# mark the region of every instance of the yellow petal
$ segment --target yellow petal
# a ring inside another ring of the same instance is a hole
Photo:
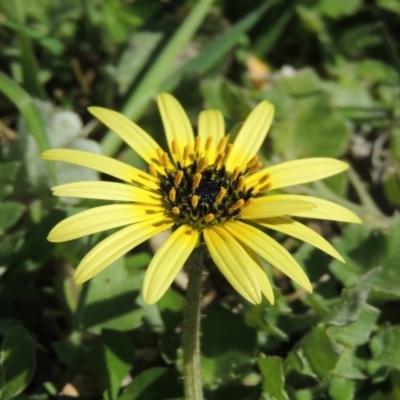
[[[274,106],[267,101],[263,101],[255,107],[246,120],[237,136],[230,156],[227,161],[227,170],[233,170],[236,166],[243,167],[258,151],[265,139],[272,122],[274,114]]]
[[[143,295],[144,301],[148,304],[152,304],[156,302],[160,299],[171,284],[195,247],[198,241],[199,235],[198,230],[184,224],[171,235],[153,257],[146,272],[143,284]]]
[[[302,269],[288,251],[282,247],[279,243],[258,229],[245,223],[238,221],[233,221],[224,224],[224,227],[230,234],[249,247],[272,265],[281,271],[304,288],[310,292],[312,292],[312,287],[308,278]]]
[[[89,107],[88,110],[92,114],[109,128],[117,134],[138,154],[149,164],[154,164],[158,171],[162,173],[164,170],[157,156],[156,150],[160,147],[155,140],[142,129],[132,121],[123,115],[115,111],[99,107]]]
[[[212,139],[211,146],[206,156],[212,161],[214,161],[216,156],[216,150],[220,141],[225,135],[225,130],[224,119],[222,113],[218,110],[204,110],[199,114],[198,121],[198,136],[200,137],[202,142],[203,147],[206,143],[207,140],[210,136]]]
[[[162,205],[162,196],[157,194],[135,186],[121,183],[96,181],[86,181],[82,182],[78,182],[61,185],[52,188],[54,196],[73,197],[92,199],[110,200],[119,201],[140,202],[150,204]]]
[[[274,294],[269,280],[255,252],[243,243],[239,244],[245,249],[246,253],[250,256],[254,263],[253,269],[255,273],[260,286],[261,291],[272,305],[274,304]]]
[[[126,182],[138,184],[151,189],[157,190],[159,186],[158,180],[149,174],[134,167],[109,157],[83,151],[66,149],[54,149],[43,152],[41,156],[44,160],[61,161],[66,162],[90,168],[122,180]]]
[[[128,226],[113,234],[94,247],[82,260],[75,273],[75,280],[78,285],[88,280],[100,272],[109,265],[135,247],[151,237],[159,233],[172,227],[174,223],[173,220],[162,217],[158,217],[153,219]]]
[[[165,131],[167,143],[169,147],[171,155],[176,159],[181,160],[182,158],[182,152],[185,145],[189,145],[192,151],[194,144],[194,136],[191,124],[186,113],[178,101],[171,95],[167,93],[162,93],[157,96],[157,101],[163,124]],[[172,140],[176,141],[178,151],[178,155],[174,156],[172,149]]]
[[[315,207],[311,202],[303,201],[299,199],[292,199],[292,195],[271,195],[262,197],[256,198],[253,203],[241,211],[240,218],[247,219],[261,219],[270,218],[278,216],[297,214],[299,212],[308,211],[314,209]]]
[[[278,231],[308,243],[316,247],[342,262],[345,262],[341,255],[337,252],[335,248],[320,235],[313,230],[302,224],[292,219],[285,217],[277,217],[263,220],[253,220],[252,222],[273,230]]]
[[[319,180],[342,172],[348,169],[348,164],[338,160],[329,158],[309,158],[307,159],[290,161],[266,168],[250,176],[246,179],[246,183],[249,187],[258,185],[259,181],[267,175],[270,176],[268,180],[262,183],[262,185],[268,184],[270,190],[296,185]]]
[[[237,291],[250,302],[254,304],[259,304],[261,300],[260,288],[254,268],[248,266],[253,265],[253,261],[243,248],[226,230],[219,226],[214,226],[205,229],[203,233],[205,242],[212,259],[221,272],[233,287]]]
[[[63,242],[99,232],[143,221],[148,219],[152,219],[158,214],[160,217],[165,214],[165,208],[157,206],[149,206],[126,204],[113,204],[93,208],[79,213],[65,219],[56,225],[49,234],[48,240],[52,242]]]
[[[325,200],[310,196],[296,195],[284,195],[295,201],[304,201],[315,206],[311,209],[293,213],[291,212],[286,215],[294,215],[297,217],[301,217],[317,219],[323,219],[337,221],[356,223],[362,223],[359,217],[352,212],[346,208],[326,200]]]

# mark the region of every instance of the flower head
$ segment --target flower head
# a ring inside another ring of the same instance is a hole
[[[89,111],[118,135],[148,163],[148,173],[111,158],[76,150],[56,149],[42,153],[42,159],[68,162],[91,168],[125,182],[78,182],[53,187],[53,195],[109,200],[120,203],[97,207],[79,213],[64,220],[54,227],[47,238],[53,242],[61,242],[118,227],[124,227],[97,244],[83,259],[76,270],[75,279],[78,284],[91,278],[134,247],[164,230],[172,229],[173,233],[156,253],[147,269],[143,286],[143,295],[146,303],[153,304],[164,294],[195,247],[204,242],[215,264],[235,289],[251,303],[260,303],[263,293],[272,304],[274,300],[271,285],[258,260],[258,256],[266,260],[308,291],[312,291],[311,283],[299,265],[286,249],[259,228],[266,228],[281,232],[309,243],[342,261],[342,257],[325,239],[306,226],[295,220],[291,216],[360,223],[360,219],[347,209],[333,203],[310,196],[282,194],[269,194],[272,190],[317,180],[342,172],[348,168],[346,163],[333,159],[316,158],[291,161],[265,168],[256,155],[267,134],[273,118],[274,107],[264,100],[250,113],[233,142],[225,133],[223,116],[218,110],[206,110],[200,113],[198,121],[198,133],[195,138],[189,119],[178,101],[166,92],[158,95],[158,103],[170,152],[164,151],[149,135],[133,122],[117,112],[98,107],[90,107]]]

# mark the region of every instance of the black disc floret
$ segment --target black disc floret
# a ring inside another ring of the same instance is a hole
[[[226,171],[225,167],[208,166],[202,167],[196,159],[191,165],[182,167],[179,162],[176,169],[165,169],[165,175],[159,175],[160,185],[160,190],[166,202],[168,211],[175,217],[177,227],[184,224],[189,224],[201,230],[211,225],[222,223],[239,215],[242,208],[250,204],[253,199],[253,188],[246,189],[244,175],[240,173],[233,173]]]

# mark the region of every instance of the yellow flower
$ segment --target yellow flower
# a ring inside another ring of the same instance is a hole
[[[148,163],[148,173],[109,157],[76,150],[58,149],[44,151],[42,159],[62,161],[88,167],[119,179],[125,183],[92,181],[64,184],[53,188],[53,195],[109,200],[123,203],[102,206],[84,211],[65,219],[53,228],[47,240],[61,242],[118,227],[125,227],[100,242],[83,259],[76,270],[75,281],[80,284],[93,277],[117,259],[141,243],[164,230],[172,229],[173,233],[156,253],[147,269],[143,285],[143,295],[146,303],[153,304],[164,294],[195,247],[204,241],[212,259],[224,276],[239,293],[250,302],[256,304],[261,302],[263,293],[272,304],[274,300],[271,285],[256,255],[266,260],[308,291],[312,291],[311,283],[299,265],[286,249],[259,228],[266,228],[281,232],[309,243],[339,260],[345,262],[335,249],[322,237],[306,226],[294,220],[290,216],[360,223],[359,218],[347,209],[325,200],[301,195],[267,194],[272,190],[321,179],[347,170],[348,164],[334,159],[316,158],[291,161],[263,169],[256,154],[264,140],[273,118],[274,107],[266,101],[261,102],[250,114],[232,144],[225,133],[223,116],[218,110],[206,110],[200,113],[198,120],[198,135],[195,137],[188,117],[178,101],[166,92],[158,95],[158,105],[165,130],[169,153],[162,150],[155,140],[134,123],[119,113],[99,107],[90,107],[89,111],[118,135]]]

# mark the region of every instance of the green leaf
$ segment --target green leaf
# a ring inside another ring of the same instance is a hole
[[[176,370],[170,370],[159,367],[151,368],[137,375],[126,389],[126,390],[117,400],[130,400],[134,399],[137,400],[160,399],[160,400],[167,399],[180,399],[183,395],[183,385],[180,377]]]
[[[353,400],[355,397],[356,387],[356,383],[354,380],[350,380],[342,377],[337,376],[333,376],[329,383],[329,395],[332,400]]]
[[[368,342],[380,314],[380,310],[367,304],[360,311],[356,321],[346,326],[338,326],[328,327],[327,332],[339,343],[355,346],[363,344]]]
[[[384,9],[391,11],[400,15],[400,3],[396,0],[377,0],[376,2],[378,6]]]
[[[163,84],[163,90],[169,91],[176,87],[185,73],[194,72],[197,74],[205,74],[222,59],[226,56],[229,51],[236,45],[242,35],[250,29],[261,19],[265,12],[274,2],[270,2],[264,4],[246,15],[222,34],[205,47],[198,55],[187,62],[179,68],[169,81]]]
[[[122,382],[132,368],[133,366],[135,349],[133,343],[124,333],[108,329],[102,329],[102,336],[105,360],[109,381],[109,388],[108,390],[109,398],[113,400],[116,399]]]
[[[6,75],[0,71],[0,91],[16,105],[21,113],[27,125],[29,130],[35,139],[40,151],[44,151],[50,148],[50,144],[45,125],[41,115],[30,95],[26,92],[16,83]],[[54,168],[50,164],[48,168],[50,176],[54,177]]]
[[[35,344],[28,332],[22,327],[16,327],[9,330],[6,335],[3,342],[0,355],[0,366],[4,379],[2,388],[0,388],[0,396],[2,400],[7,400],[12,398],[19,394],[27,387],[31,380],[35,371],[36,367]]]
[[[392,205],[396,207],[400,207],[400,168],[392,167],[386,171],[383,181],[385,194],[387,198]]]
[[[368,378],[365,372],[366,368],[366,360],[359,357],[363,357],[363,355],[357,356],[361,349],[356,347],[349,349],[345,347],[332,373],[332,376],[339,376],[349,380],[364,380]]]
[[[139,75],[143,68],[149,60],[152,54],[160,43],[163,38],[162,32],[137,31],[131,36],[127,46],[121,56],[118,64],[114,70],[110,71],[118,85],[118,90],[121,95],[124,95],[128,90],[130,86]]]
[[[136,299],[140,289],[143,276],[143,271],[136,271],[129,273],[124,263],[124,259],[122,258],[112,264],[103,271],[97,275],[87,283],[87,290],[84,302],[78,312],[78,319],[84,328],[89,330],[94,333],[99,334],[102,328],[107,328],[122,331],[127,331],[139,327],[142,323],[142,319],[144,311],[136,303]]]
[[[0,163],[0,200],[2,200],[13,192],[13,184],[15,180],[18,169],[22,163],[16,161],[14,162],[10,162]]]
[[[400,325],[389,327],[383,327],[372,339],[370,344],[370,348],[372,353],[374,363],[377,363],[378,365],[400,369],[400,354],[399,350],[400,346]]]
[[[203,321],[202,350],[202,370],[203,382],[205,386],[212,387],[216,385],[221,386],[235,379],[235,375],[241,375],[249,370],[254,353],[256,349],[256,332],[245,324],[241,315],[235,314],[219,305],[209,308],[206,316]]]
[[[3,234],[19,220],[26,208],[24,205],[13,201],[6,202],[0,202],[0,235]]]
[[[133,120],[137,119],[144,111],[154,94],[158,91],[161,84],[169,75],[178,55],[187,44],[206,16],[212,4],[212,0],[200,0],[195,5],[189,14],[159,55],[154,61],[151,66],[127,101],[122,109],[122,113]],[[108,132],[102,143],[103,154],[108,155],[112,155],[116,153],[122,141],[118,136],[111,132]]]
[[[243,90],[225,79],[217,78],[212,80],[204,80],[201,85],[200,89],[206,101],[207,108],[219,109],[226,118],[236,122],[243,122],[251,111],[251,105]]]
[[[26,30],[25,3],[21,0],[16,0],[13,2],[16,19],[17,28],[19,39],[19,45],[21,58],[21,62],[23,70],[23,85],[30,94],[34,97],[42,99],[46,99],[46,92],[41,84],[39,80],[39,67],[35,57],[32,44],[29,36],[27,35]]]
[[[321,327],[317,327],[303,339],[301,343],[304,355],[307,359],[314,373],[322,379],[327,379],[337,363],[341,354],[342,348],[336,344],[327,332]]]
[[[355,14],[360,8],[362,4],[361,0],[348,0],[344,1],[330,0],[320,0],[317,4],[317,10],[322,14],[333,19],[337,19]]]
[[[339,157],[347,148],[350,131],[346,121],[331,108],[331,96],[325,92],[323,85],[315,72],[309,69],[298,71],[294,76],[281,79],[273,90],[267,93],[266,98],[272,101],[278,99],[277,110],[278,122],[271,132],[273,143],[274,152],[279,154],[284,160],[309,157]]]
[[[352,288],[344,289],[341,294],[341,299],[331,312],[323,320],[329,325],[340,326],[345,326],[357,320],[364,309],[368,296],[370,290],[379,275],[382,271],[382,268],[375,268],[363,276],[358,282],[354,284]]]
[[[274,356],[265,356],[262,353],[258,359],[258,365],[261,371],[263,378],[263,397],[266,400],[287,400],[289,399],[284,389],[285,381],[283,372],[283,368],[282,359],[278,357]]]
[[[398,269],[398,243],[400,243],[400,215],[395,215],[391,231],[387,234],[373,232],[364,226],[360,225],[353,225],[346,228],[341,238],[337,240],[335,245],[338,251],[343,255],[346,260],[346,265],[333,261],[330,267],[333,274],[346,285],[349,286],[358,281],[365,273],[373,268],[377,265],[382,265],[383,269],[372,286],[370,297],[382,300],[400,299],[400,288],[397,283]]]
[[[177,352],[181,344],[180,326],[182,322],[183,296],[172,290],[168,290],[157,303],[164,325],[165,329],[160,339],[160,346],[163,357],[165,358],[167,362],[175,362],[177,357]]]

